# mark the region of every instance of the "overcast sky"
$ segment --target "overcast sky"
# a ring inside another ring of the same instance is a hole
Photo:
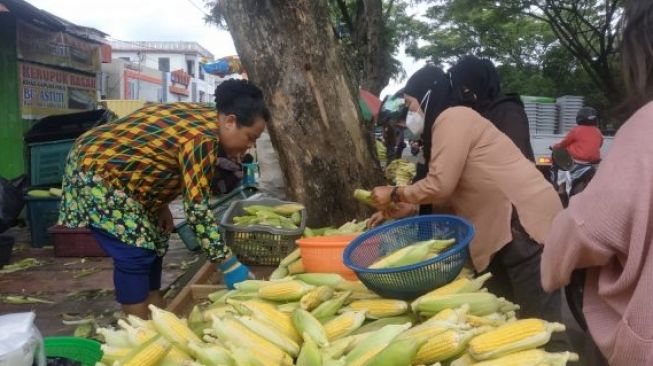
[[[110,1],[102,0],[26,0],[31,4],[77,24],[96,28],[108,34],[113,40],[134,41],[195,41],[210,51],[217,58],[224,56],[236,54],[232,39],[227,31],[221,30],[213,25],[208,25],[203,21],[204,14],[208,12],[204,7],[202,0],[114,0]],[[410,57],[399,55],[408,76],[417,70],[424,62],[416,62]],[[383,94],[393,92],[400,88],[401,83],[397,81],[392,81]]]

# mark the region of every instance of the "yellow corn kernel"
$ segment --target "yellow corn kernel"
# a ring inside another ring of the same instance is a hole
[[[299,300],[309,291],[315,287],[301,281],[293,280],[289,281],[279,281],[263,287],[258,290],[258,296],[263,299],[275,301],[282,301],[286,302]]]
[[[509,323],[504,325],[496,329],[474,337],[470,342],[469,347],[469,352],[476,360],[484,360],[499,357],[509,353],[534,348],[545,344],[549,341],[552,331],[565,331],[565,325],[558,323],[549,323],[540,319],[524,319]]]
[[[116,361],[125,358],[130,352],[132,348],[126,347],[116,347],[107,345],[102,343],[101,348],[103,353],[101,361],[106,364],[112,364]]]
[[[299,342],[301,338],[294,325],[291,315],[290,315],[279,310],[273,305],[259,301],[250,300],[241,303],[241,305],[248,309],[251,312],[252,316],[261,321],[268,322],[275,326],[294,341]]]
[[[223,319],[213,317],[213,327],[220,340],[226,344],[231,343],[236,346],[259,351],[271,360],[276,360],[285,364],[292,364],[292,358],[278,347],[252,331],[234,318],[227,317]]]
[[[151,310],[152,318],[157,331],[172,343],[185,352],[190,352],[188,346],[188,342],[191,341],[201,342],[198,336],[189,328],[185,322],[180,319],[173,313],[160,309],[153,305],[149,305],[149,309]]]
[[[464,277],[456,280],[448,284],[431,291],[415,300],[411,305],[414,311],[420,303],[429,299],[443,295],[449,295],[454,294],[474,292],[479,290],[483,287],[484,283],[493,276],[490,272],[473,279]]]
[[[444,332],[427,340],[427,341],[419,350],[414,360],[414,364],[430,364],[436,362],[445,360],[453,357],[464,351],[470,338],[473,336],[473,332],[463,331],[448,330]]]
[[[261,321],[251,316],[242,316],[235,318],[240,322],[255,333],[272,343],[293,357],[298,355],[300,348],[298,344],[276,327],[270,323]]]
[[[313,289],[308,292],[301,298],[300,303],[301,308],[308,311],[311,311],[325,301],[329,299],[334,295],[334,291],[331,287],[327,286],[320,286]]]
[[[165,357],[172,345],[163,337],[158,336],[131,351],[129,355],[117,363],[121,366],[155,366]]]
[[[177,348],[177,347],[173,346],[157,366],[175,366],[180,365],[187,361],[192,361],[192,359],[189,355]]]
[[[302,259],[300,258],[287,266],[287,269],[290,275],[303,273],[306,271],[305,270]]]
[[[461,325],[454,323],[432,320],[426,322],[413,327],[409,329],[405,332],[398,336],[397,340],[412,339],[416,341],[430,339],[449,330],[468,330],[469,326],[465,325]]]
[[[366,311],[367,318],[375,319],[396,316],[404,314],[408,311],[408,303],[400,300],[386,299],[370,299],[368,300],[361,300],[355,301],[349,304],[349,308],[356,311]]]
[[[152,338],[158,334],[156,331],[148,328],[140,327],[136,327],[131,325],[121,318],[118,322],[118,325],[126,331],[128,339],[132,346],[137,346],[144,343]]]
[[[297,330],[302,334],[309,334],[314,341],[321,347],[326,347],[330,344],[324,328],[317,318],[316,318],[310,313],[302,309],[296,309],[292,316],[293,322]]]
[[[361,326],[365,320],[365,311],[355,311],[353,312],[347,312],[331,320],[324,324],[324,329],[330,342],[350,334]]]
[[[579,358],[577,354],[571,352],[549,353],[539,349],[534,349],[513,353],[499,358],[481,362],[473,363],[473,366],[530,366],[553,365],[558,365],[563,366],[569,361],[578,361]]]
[[[368,335],[359,335],[364,337],[360,342],[355,345],[347,355],[345,360],[347,366],[363,365],[370,360],[381,351],[400,334],[406,330],[412,325],[410,323],[399,325],[388,325]]]

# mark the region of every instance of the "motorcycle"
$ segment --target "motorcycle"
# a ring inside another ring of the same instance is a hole
[[[568,206],[570,198],[584,190],[594,176],[598,165],[600,161],[589,163],[582,163],[574,161],[566,149],[563,148],[559,149],[552,149],[552,161],[550,181],[559,193],[564,207]],[[583,304],[583,294],[585,283],[585,270],[579,269],[573,272],[570,279],[570,283],[564,289],[566,298],[571,312],[580,327],[587,332],[587,324],[582,310]]]

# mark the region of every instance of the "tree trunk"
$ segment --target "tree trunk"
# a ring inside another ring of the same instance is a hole
[[[262,89],[272,112],[273,119],[267,126],[273,144],[279,155],[280,164],[285,177],[286,189],[291,199],[304,203],[309,214],[309,225],[339,224],[354,217],[362,218],[370,212],[352,198],[353,189],[361,187],[370,188],[382,182],[382,175],[371,148],[371,138],[364,132],[357,105],[357,92],[350,87],[342,61],[338,56],[332,33],[327,7],[323,0],[220,0],[219,4],[249,78]]]
[[[389,69],[389,63],[391,56],[387,51],[387,41],[384,34],[383,0],[363,0],[364,6],[365,28],[358,31],[364,32],[366,40],[363,46],[363,72],[361,80],[361,87],[371,92],[378,96],[382,90],[387,84],[390,78],[391,72]]]

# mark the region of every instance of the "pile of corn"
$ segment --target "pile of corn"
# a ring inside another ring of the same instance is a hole
[[[306,227],[303,236],[305,237],[324,236],[345,235],[362,233],[366,229],[367,225],[367,219],[359,222],[355,219],[351,221],[349,221],[338,227],[334,227],[312,228]]]
[[[383,143],[384,142],[378,141],[380,140],[375,140],[375,146],[378,160],[383,163],[385,163],[387,159],[387,149]]]
[[[559,366],[578,359],[577,355],[569,352],[549,353],[537,348],[546,345],[553,332],[564,331],[564,325],[536,319],[515,320],[515,305],[484,290],[484,283],[491,275],[472,278],[471,271],[463,270],[456,280],[411,302],[380,298],[357,281],[347,281],[337,274],[321,274],[305,273],[270,281],[250,280],[238,284],[235,290],[222,290],[209,295],[206,303],[195,307],[186,320],[151,305],[152,320],[143,320],[131,316],[119,322],[120,329],[102,329],[98,331],[105,339],[102,365],[196,365],[269,366],[276,365],[323,366],[438,365],[440,361],[451,366],[548,365]],[[298,254],[284,262],[294,262]]]
[[[257,225],[268,226],[277,228],[292,229],[297,229],[300,224],[302,219],[301,212],[305,207],[300,204],[291,203],[276,206],[254,205],[244,206],[243,209],[247,214],[242,216],[234,216],[232,219],[234,224],[238,226],[248,226]]]
[[[410,185],[413,179],[416,174],[416,165],[407,161],[403,159],[398,159],[393,161],[386,167],[385,172],[385,177],[396,185],[400,186]]]

